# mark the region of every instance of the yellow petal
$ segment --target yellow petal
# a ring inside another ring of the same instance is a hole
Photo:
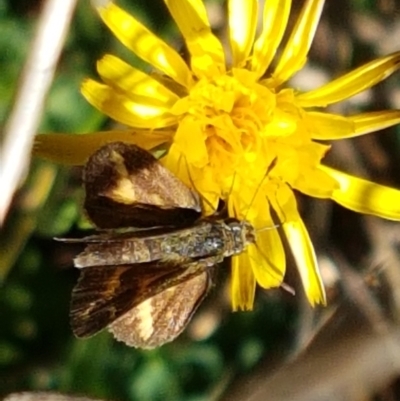
[[[86,163],[88,157],[96,151],[100,147],[110,142],[119,141],[136,144],[141,147],[147,149],[151,149],[161,144],[169,141],[172,137],[172,132],[165,131],[161,132],[152,132],[136,130],[106,131],[78,135],[70,134],[43,134],[36,136],[34,146],[33,155],[57,163],[71,165],[82,165]]]
[[[312,306],[318,303],[326,303],[324,288],[319,274],[318,267],[313,247],[307,231],[298,213],[296,200],[292,190],[288,185],[280,187],[276,192],[275,197],[269,197],[269,200],[283,225],[283,229],[297,265],[307,297]]]
[[[199,168],[204,168],[209,161],[208,157],[209,157],[205,141],[207,135],[201,127],[198,121],[192,119],[190,117],[186,118],[180,123],[174,138],[174,144],[180,151],[182,155],[185,155],[187,163]]]
[[[262,30],[261,33],[254,44],[253,57],[251,60],[251,70],[255,72],[258,78],[264,75],[271,62],[274,57],[278,47],[281,42],[287,23],[290,11],[291,0],[273,0],[265,2],[264,7],[262,26]]]
[[[400,190],[384,186],[362,179],[347,174],[326,166],[321,165],[320,169],[333,177],[339,184],[339,188],[333,191],[332,199],[343,206],[351,210],[362,213],[373,215],[391,220],[400,220]]]
[[[126,47],[132,51],[139,57],[167,75],[185,87],[191,86],[192,78],[190,70],[185,62],[177,52],[154,34],[138,21],[123,10],[110,1],[106,6],[97,8],[101,17],[114,34]]]
[[[335,140],[352,138],[380,130],[400,123],[400,110],[386,110],[364,113],[347,117],[334,114],[318,112],[305,112],[306,123],[312,134],[312,138],[318,140]]]
[[[193,166],[189,166],[189,174],[192,180],[194,189],[199,192],[203,202],[203,214],[210,215],[216,213],[217,211],[221,193],[220,185],[216,182],[215,177],[214,170],[210,166],[200,169]]]
[[[188,168],[188,164],[184,156],[177,146],[172,142],[167,154],[159,160],[169,171],[170,171],[175,175],[188,186],[192,187],[192,178],[189,172]],[[197,188],[194,189],[199,192]]]
[[[268,229],[264,231],[257,231],[256,244],[250,244],[247,249],[250,263],[257,282],[261,287],[268,289],[280,286],[283,280],[286,268],[286,260],[284,251],[280,236],[276,228],[265,227]]]
[[[215,181],[215,175],[213,169],[209,166],[200,169],[188,164],[187,160],[185,156],[174,143],[170,147],[167,154],[160,160],[163,165],[187,185],[198,192],[202,200],[203,215],[209,215],[214,214],[217,210],[220,197],[220,186]]]
[[[340,115],[321,112],[305,112],[305,121],[313,139],[320,140],[335,140],[357,136],[355,133],[355,124],[350,118]]]
[[[225,72],[225,58],[223,49],[220,42],[211,31],[205,7],[202,0],[164,0],[171,14],[178,26],[185,40],[186,44],[191,56],[191,66],[194,73],[199,76],[206,74],[208,70],[212,67],[221,72]],[[203,65],[205,60],[208,61],[207,65]]]
[[[274,193],[269,193],[268,199],[274,211],[277,215],[279,221],[283,223],[289,221],[296,219],[298,213],[296,209],[292,210],[288,208],[286,208],[286,204],[290,201],[293,195],[293,192],[289,185],[280,185]]]
[[[373,86],[386,78],[400,68],[400,51],[390,55],[379,58],[368,63],[338,78],[319,88],[296,96],[297,103],[302,107],[325,107],[330,104],[344,100]]]
[[[297,179],[293,184],[293,188],[307,195],[315,198],[326,199],[330,199],[334,190],[339,187],[337,181],[328,174],[318,168],[303,168],[301,173]]]
[[[326,297],[323,283],[319,273],[318,266],[313,246],[308,233],[304,224],[299,216],[299,219],[294,221],[288,222],[283,224],[283,228],[297,266],[308,301],[313,306],[316,304],[321,304],[326,305]]]
[[[133,98],[138,97],[147,97],[155,99],[168,108],[173,106],[179,98],[176,94],[171,91],[154,78],[132,67],[118,58],[111,55],[107,55],[97,62],[97,70],[103,81],[109,86],[124,93],[129,97]]]
[[[96,108],[120,123],[139,128],[147,128],[154,129],[160,127],[165,127],[173,125],[177,123],[177,117],[169,113],[169,108],[155,99],[150,97],[138,96],[136,102],[123,93],[115,91],[113,88],[99,83],[92,80],[88,79],[82,83],[81,91],[84,97]]]
[[[366,134],[387,128],[400,123],[400,110],[385,110],[383,111],[379,111],[363,113],[358,115],[347,117],[354,122],[355,128],[355,133],[358,135],[362,135]]]
[[[228,25],[229,31],[229,36],[232,53],[233,62],[233,66],[240,67],[244,66],[248,58],[253,45],[257,25],[258,5],[258,0],[230,0],[228,4],[229,21]]]
[[[232,311],[243,310],[252,310],[253,308],[255,294],[256,282],[250,264],[248,255],[245,252],[236,256],[232,257],[231,291]]]
[[[287,43],[284,49],[277,66],[273,74],[276,83],[280,84],[288,80],[292,75],[303,67],[307,59],[307,55],[315,34],[316,29],[318,25],[320,17],[325,0],[307,0],[303,7],[301,12]]]

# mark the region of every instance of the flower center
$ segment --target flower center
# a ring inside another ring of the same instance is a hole
[[[252,72],[244,69],[233,69],[229,75],[222,75],[198,81],[187,97],[180,99],[174,107],[173,113],[182,117],[174,138],[174,143],[186,158],[188,165],[201,170],[204,176],[205,168],[214,170],[213,177],[219,177],[216,184],[220,189],[220,195],[223,199],[232,189],[232,180],[237,181],[234,186],[239,190],[245,185],[249,189],[248,193],[253,193],[262,183],[266,185],[287,183],[291,184],[299,175],[301,161],[305,154],[312,153],[313,141],[302,119],[302,110],[295,105],[293,90],[285,89],[275,93],[274,87],[269,87],[266,81],[260,83]]]

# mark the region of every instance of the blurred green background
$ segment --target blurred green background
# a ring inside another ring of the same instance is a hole
[[[83,236],[87,223],[82,216],[81,204],[83,195],[80,185],[80,169],[55,166],[40,160],[33,160],[26,183],[16,196],[6,225],[2,229],[0,241],[0,397],[11,392],[25,390],[50,390],[116,400],[178,400],[197,401],[215,398],[237,378],[249,373],[260,361],[280,359],[292,350],[299,336],[299,320],[305,308],[301,292],[294,298],[280,291],[259,292],[254,312],[248,313],[230,313],[226,292],[226,274],[221,278],[203,308],[197,313],[192,326],[177,341],[152,351],[134,350],[113,340],[110,334],[103,333],[87,340],[78,340],[73,337],[68,320],[70,293],[79,273],[72,268],[72,259],[77,250],[73,247],[54,241],[55,236]],[[95,62],[106,52],[117,54],[126,60],[137,63],[133,56],[116,42],[86,1],[80,0],[49,96],[39,132],[56,132],[81,133],[99,130],[111,126],[108,120],[86,103],[78,90],[83,77],[95,76]],[[0,57],[1,63],[0,86],[0,114],[3,124],[11,106],[20,71],[27,53],[41,7],[41,1],[19,0],[0,0]],[[362,40],[351,30],[343,29],[349,48],[346,54],[332,54],[317,46],[310,56],[314,63],[328,66],[337,73],[374,56],[375,46]],[[149,27],[179,47],[179,38],[162,1],[120,0],[120,4],[137,16]],[[352,1],[351,13],[382,20],[394,18],[378,1]],[[331,2],[322,19],[336,29],[337,13]],[[223,2],[210,2],[212,11],[223,17],[224,7]],[[311,213],[305,202],[304,210],[306,215]]]

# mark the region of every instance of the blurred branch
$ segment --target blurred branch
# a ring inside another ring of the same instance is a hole
[[[42,162],[36,168],[31,176],[31,182],[21,190],[18,201],[19,213],[14,214],[10,213],[10,217],[6,222],[0,234],[0,287],[5,280],[8,273],[23,250],[27,240],[35,229],[37,224],[38,212],[43,206],[47,199],[57,174],[57,166]]]
[[[46,95],[50,86],[76,2],[76,0],[47,0],[44,6],[36,35],[34,40],[22,74],[19,90],[16,96],[13,109],[4,129],[4,139],[2,145],[0,161],[0,186],[2,193],[0,200],[0,226],[3,223],[12,197],[22,178],[28,165],[33,141],[40,119]]]
[[[60,393],[40,392],[23,392],[19,393],[9,394],[3,401],[102,401],[98,399],[89,398],[85,397],[77,397],[59,394]]]
[[[347,303],[342,305],[334,316],[326,326],[316,337],[308,349],[293,362],[283,366],[270,376],[266,378],[271,369],[268,365],[262,367],[250,377],[235,383],[234,387],[222,400],[261,401],[268,399],[268,401],[334,401],[365,400],[372,396],[400,374],[400,331],[398,327],[391,326],[384,330],[374,328],[364,314],[351,304]]]

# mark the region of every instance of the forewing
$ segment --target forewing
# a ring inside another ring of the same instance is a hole
[[[145,227],[151,227],[172,225],[177,226],[186,226],[191,224],[201,215],[201,206],[198,194],[187,187],[176,177],[165,168],[148,152],[135,145],[118,142],[113,142],[102,147],[90,157],[85,167],[83,177],[86,194],[84,206],[89,217],[98,228]]]
[[[116,266],[98,266],[82,269],[78,282],[72,293],[70,317],[73,331],[77,337],[85,337],[93,335],[105,328],[117,319],[144,301],[170,288],[199,275],[221,260],[216,257],[209,257],[199,261],[187,260],[175,260],[158,263],[144,263],[132,265]]]

